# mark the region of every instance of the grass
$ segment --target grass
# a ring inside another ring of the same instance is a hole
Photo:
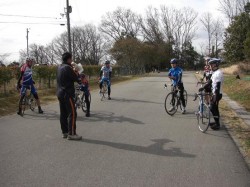
[[[228,129],[232,134],[234,136],[239,140],[239,142],[244,150],[245,151],[245,155],[243,156],[248,156],[246,157],[250,158],[250,129],[248,125],[240,118],[237,115],[230,107],[226,102],[227,101],[222,100],[220,103],[220,109],[223,122],[227,127]]]
[[[6,115],[15,113],[18,107],[19,93],[17,92],[13,92],[7,95],[1,94],[0,97],[0,116],[4,116]],[[42,105],[44,105],[57,101],[56,92],[56,88],[52,88],[50,89],[46,89],[38,90],[38,92],[41,102]],[[112,80],[112,84],[116,84],[122,82],[130,80],[137,78],[137,76],[120,76],[118,77],[114,77]],[[99,88],[98,81],[97,79],[91,79],[90,82],[90,86],[91,90],[94,90]]]
[[[250,80],[249,80],[247,75],[241,76],[241,79],[236,79],[234,75],[225,75],[223,90],[231,99],[236,101],[240,104],[249,112],[250,112]]]

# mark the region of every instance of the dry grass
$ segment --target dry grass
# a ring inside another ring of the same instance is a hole
[[[220,109],[222,114],[222,118],[224,123],[235,138],[236,137],[239,141],[239,142],[244,150],[246,155],[243,155],[249,157],[250,159],[250,129],[248,125],[240,118],[237,115],[228,105],[223,99],[220,103]]]
[[[250,62],[241,62],[239,63],[228,67],[222,68],[222,69],[224,73],[229,75],[246,74],[250,74]]]

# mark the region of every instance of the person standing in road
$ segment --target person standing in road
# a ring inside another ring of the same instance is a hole
[[[100,94],[102,89],[103,83],[103,82],[107,82],[108,90],[108,100],[111,100],[110,93],[111,95],[111,81],[112,71],[112,67],[110,66],[110,62],[111,61],[107,60],[106,59],[105,64],[101,69],[100,74],[99,80],[100,78],[100,85],[99,83],[100,90]]]
[[[182,69],[177,65],[178,61],[178,60],[174,58],[172,59],[171,59],[170,63],[172,68],[169,70],[168,77],[172,80],[172,84],[175,89],[178,88],[180,91],[180,98],[182,102],[183,110],[182,108],[182,113],[183,115],[186,111],[186,104],[184,96],[184,86],[182,80]],[[174,106],[170,109],[171,110],[169,111],[174,110]]]
[[[32,58],[28,57],[26,58],[26,62],[21,68],[21,74],[18,80],[17,87],[18,91],[21,87],[20,95],[19,106],[17,114],[20,115],[22,115],[21,108],[21,101],[22,103],[24,96],[25,98],[26,90],[26,89],[30,89],[31,91],[31,92],[36,100],[36,102],[38,106],[38,112],[39,114],[43,114],[43,110],[41,109],[40,100],[38,96],[38,94],[36,89],[34,86],[35,83],[32,77],[32,66],[35,62],[36,61]],[[21,83],[22,81],[22,85]]]
[[[208,87],[212,87],[212,92],[211,107],[211,111],[213,115],[215,122],[210,124],[211,129],[215,130],[219,130],[220,128],[220,119],[219,106],[219,102],[222,98],[222,86],[224,78],[223,73],[219,68],[219,65],[221,61],[220,59],[212,58],[208,62],[213,72],[211,78],[204,86],[204,87],[199,89],[199,91],[202,91]]]
[[[62,55],[62,64],[58,67],[57,74],[57,96],[59,101],[60,111],[60,119],[61,129],[63,134],[63,138],[67,138],[69,140],[81,140],[82,136],[77,135],[76,132],[76,121],[77,115],[76,111],[74,97],[75,99],[75,91],[74,82],[79,82],[78,75],[78,73],[74,71],[72,66],[71,65],[72,61],[72,57],[71,53],[67,52]]]

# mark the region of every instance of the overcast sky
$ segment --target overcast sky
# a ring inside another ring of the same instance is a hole
[[[26,49],[26,29],[30,27],[29,38],[29,42],[45,45],[50,42],[53,38],[66,30],[66,26],[60,26],[60,23],[64,23],[67,21],[55,18],[60,18],[60,13],[64,13],[64,8],[66,5],[66,0],[0,0],[0,55],[6,53],[10,53],[9,61],[19,60],[19,49]],[[148,6],[158,7],[161,5],[173,6],[177,8],[187,7],[191,7],[201,15],[204,12],[210,11],[209,12],[213,13],[214,17],[218,17],[223,18],[224,16],[218,11],[219,5],[219,0],[70,0],[70,4],[74,11],[70,14],[71,18],[71,26],[82,25],[88,23],[92,23],[96,25],[100,23],[101,18],[106,12],[115,10],[118,6],[132,9],[135,12],[143,15]],[[205,42],[206,37],[201,25],[197,33],[197,38],[194,42],[195,47],[198,49],[201,42]],[[52,17],[47,19],[41,18],[14,17],[10,16],[3,16],[6,15],[23,15],[41,17]],[[26,24],[19,24],[15,22],[28,23]]]

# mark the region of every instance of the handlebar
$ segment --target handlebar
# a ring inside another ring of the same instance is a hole
[[[211,95],[209,93],[205,93],[199,92],[200,93],[195,93],[195,96],[193,97],[195,97],[193,101],[196,101],[198,97],[202,95],[202,96]]]

